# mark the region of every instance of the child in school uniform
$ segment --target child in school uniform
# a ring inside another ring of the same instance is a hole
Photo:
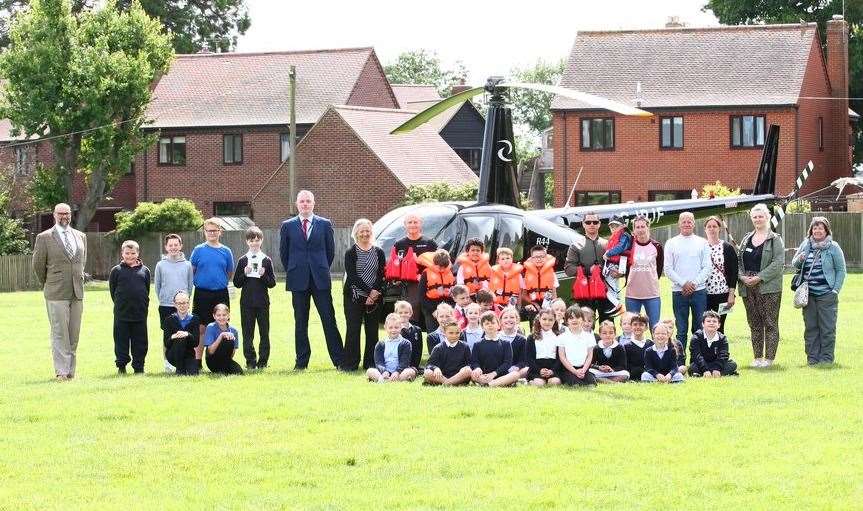
[[[453,308],[446,303],[439,304],[434,313],[435,317],[439,325],[437,329],[427,334],[426,341],[428,352],[431,353],[432,349],[445,338],[442,328],[440,326],[441,323],[454,321],[453,312]]]
[[[241,311],[241,325],[243,341],[243,351],[247,370],[262,369],[267,367],[270,351],[269,326],[269,309],[270,303],[268,289],[275,287],[276,281],[271,258],[261,251],[263,233],[256,225],[247,229],[245,235],[248,252],[240,258],[234,271],[233,282],[235,287],[242,290],[240,301]],[[257,354],[254,346],[255,326],[257,322],[260,337],[259,348]]]
[[[581,308],[583,319],[583,330],[589,333],[594,336],[595,343],[598,343],[600,340],[599,334],[595,333],[595,324],[596,316],[595,311],[591,308],[587,306],[582,306]]]
[[[725,335],[719,331],[721,323],[721,318],[717,312],[709,310],[703,314],[702,327],[692,336],[689,344],[690,348],[690,374],[695,377],[702,376],[706,378],[733,375],[737,375],[737,363],[730,359],[728,341]]]
[[[485,247],[483,241],[478,238],[472,238],[466,241],[464,253],[458,256],[456,261],[459,265],[456,276],[456,283],[467,287],[470,295],[473,296],[481,289],[488,290],[491,276],[490,258],[488,254],[484,252]]]
[[[229,325],[230,311],[226,304],[217,304],[212,313],[214,321],[206,326],[203,342],[205,349],[207,366],[211,372],[225,375],[238,374],[243,374],[242,368],[233,358],[235,352],[239,345],[239,336],[237,330]]]
[[[495,307],[493,294],[487,290],[478,290],[475,296],[475,301],[480,307],[480,313],[482,314],[488,311],[491,311],[496,313],[500,312]]]
[[[564,316],[568,327],[567,331],[561,334],[558,339],[559,345],[558,352],[562,367],[561,378],[564,384],[571,386],[579,386],[596,385],[596,380],[594,375],[589,369],[591,365],[593,356],[593,349],[596,343],[592,334],[583,330],[583,315],[581,310],[576,304],[567,309]]]
[[[684,375],[688,374],[688,367],[686,363],[686,356],[685,349],[682,344],[675,335],[675,323],[674,319],[669,318],[665,319],[661,319],[660,322],[664,323],[670,335],[669,344],[673,349],[677,357],[678,369],[679,372]]]
[[[563,332],[567,331],[567,324],[565,319],[565,315],[567,308],[566,302],[560,298],[555,298],[551,303],[551,308],[555,315],[555,318],[561,328],[562,333]]]
[[[166,364],[171,366],[171,372],[180,375],[196,375],[200,372],[195,355],[195,349],[198,345],[200,321],[195,315],[190,313],[191,299],[189,293],[182,289],[175,294],[173,301],[175,312],[166,317],[162,325]]]
[[[460,340],[461,330],[455,321],[447,323],[442,323],[441,327],[446,338],[431,351],[427,365],[423,374],[424,384],[449,386],[456,385],[465,385],[470,382],[472,373],[469,361],[470,357],[470,350],[466,344]]]
[[[621,315],[621,334],[617,337],[617,341],[621,346],[625,346],[629,343],[632,336],[632,326],[631,322],[635,314],[631,312],[626,312]]]
[[[402,321],[401,330],[401,336],[408,340],[411,344],[411,361],[410,365],[414,370],[418,372],[423,350],[423,338],[422,331],[420,327],[411,323],[411,318],[413,314],[413,310],[410,303],[404,300],[400,300],[394,303],[394,313],[398,314]]]
[[[466,309],[467,326],[462,331],[461,336],[461,340],[466,343],[472,351],[474,345],[482,339],[484,333],[480,324],[481,308],[479,304],[475,303],[471,303]]]
[[[473,347],[471,354],[472,381],[478,385],[495,387],[500,386],[509,386],[515,384],[519,378],[518,373],[508,372],[513,362],[511,345],[507,342],[499,339],[500,321],[494,311],[487,311],[481,316],[480,323],[484,331],[484,338]]]
[[[525,358],[528,369],[528,381],[532,386],[561,385],[561,368],[557,353],[559,328],[554,313],[551,309],[540,309],[533,321],[532,332],[525,345]]]
[[[515,307],[507,306],[501,313],[500,319],[501,323],[501,331],[499,334],[500,339],[510,343],[513,355],[513,362],[508,372],[515,372],[519,373],[519,378],[526,378],[528,370],[524,359],[526,338],[519,330],[520,316],[518,311]]]
[[[634,316],[631,321],[632,336],[629,343],[624,346],[626,352],[627,370],[630,374],[630,381],[639,382],[644,371],[644,350],[652,345],[653,341],[646,337],[646,333],[648,325],[648,318],[640,314]]]
[[[678,368],[677,356],[676,351],[669,343],[670,335],[668,328],[664,323],[660,322],[654,327],[653,336],[653,340],[654,344],[644,350],[645,368],[641,376],[641,381],[667,383],[678,383],[684,381],[684,377]]]
[[[412,381],[416,376],[416,370],[409,366],[411,359],[411,343],[401,335],[403,318],[397,313],[391,313],[386,317],[384,326],[387,334],[387,339],[377,341],[374,351],[374,359],[375,367],[368,369],[366,374],[369,381],[381,383],[385,382]]]
[[[467,288],[462,285],[455,285],[451,291],[451,295],[454,301],[453,312],[454,319],[462,330],[467,326],[466,308],[472,301]]]
[[[599,382],[615,382],[619,383],[627,381],[630,377],[630,373],[626,369],[627,365],[625,348],[618,343],[615,339],[616,330],[613,322],[607,320],[600,323],[600,343],[594,347],[592,364],[590,370]]]
[[[134,372],[141,375],[144,371],[145,359],[148,349],[147,321],[150,285],[150,271],[139,259],[139,244],[132,240],[125,240],[121,247],[121,262],[112,269],[109,276],[109,291],[113,302],[114,324],[113,329],[115,360],[118,373],[125,374],[127,365],[130,361]]]
[[[438,325],[432,314],[439,303],[451,303],[451,290],[455,284],[455,278],[452,272],[450,257],[446,250],[438,249],[431,258],[431,262],[423,272],[419,280],[418,287],[420,295],[420,305],[425,321],[425,325],[428,332],[434,331]]]

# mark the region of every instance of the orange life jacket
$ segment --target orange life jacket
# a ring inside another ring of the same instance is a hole
[[[451,289],[455,284],[455,279],[450,265],[445,268],[441,268],[436,265],[432,265],[424,270],[427,286],[426,297],[431,300],[441,300],[449,298]],[[442,291],[438,290],[442,287]]]
[[[514,263],[508,272],[504,271],[500,265],[494,265],[491,269],[491,276],[489,289],[494,295],[494,299],[496,304],[504,306],[509,305],[511,296],[519,296],[521,293],[521,286],[520,279],[523,268],[521,264]]]
[[[480,262],[474,263],[466,253],[462,253],[456,260],[460,265],[461,272],[464,279],[464,283],[468,289],[471,295],[475,294],[478,290],[483,289],[483,282],[488,282],[491,277],[491,268],[489,264],[489,255],[485,253],[481,253]]]
[[[528,300],[535,302],[541,302],[546,292],[554,289],[555,272],[554,268],[556,260],[553,256],[547,255],[546,260],[541,267],[538,267],[529,259],[523,263],[525,280],[525,287],[528,294]]]

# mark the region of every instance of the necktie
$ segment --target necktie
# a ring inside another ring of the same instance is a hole
[[[302,226],[304,237],[304,238],[308,239],[308,226],[309,220],[307,219],[303,219]]]
[[[74,255],[74,251],[68,236],[68,231],[63,231],[64,239],[64,243],[65,249],[69,258],[71,259]]]

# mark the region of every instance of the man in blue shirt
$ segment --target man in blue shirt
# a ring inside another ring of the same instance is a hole
[[[190,259],[193,271],[193,283],[195,287],[193,301],[193,312],[200,320],[199,344],[196,350],[196,357],[200,362],[203,352],[203,344],[205,327],[214,321],[213,312],[214,307],[220,303],[230,307],[230,300],[228,290],[228,283],[232,276],[234,265],[233,255],[229,247],[222,245],[219,240],[222,233],[221,227],[215,218],[209,218],[203,225],[206,241],[198,245],[193,249]]]
[[[329,355],[334,366],[340,367],[343,349],[342,340],[336,324],[334,308],[332,304],[330,270],[334,257],[335,246],[332,224],[328,219],[314,215],[315,196],[309,191],[303,190],[298,193],[296,202],[298,215],[283,222],[280,231],[280,256],[287,275],[286,288],[291,292],[295,318],[295,326],[296,370],[304,370],[308,365],[311,353],[308,332],[310,299],[313,298],[322,322]]]

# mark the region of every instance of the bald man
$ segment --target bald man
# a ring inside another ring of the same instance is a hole
[[[51,332],[51,340],[55,376],[59,381],[74,378],[76,369],[76,353],[79,337],[83,307],[84,266],[86,259],[86,236],[71,227],[71,209],[68,204],[62,203],[55,206],[53,213],[55,226],[37,235],[32,260],[33,270],[43,290]]]
[[[706,282],[712,270],[712,264],[709,245],[706,240],[694,233],[695,219],[691,212],[684,212],[679,215],[678,226],[679,234],[668,241],[664,248],[664,273],[672,281],[673,309],[675,318],[677,338],[685,349],[690,332],[695,333],[700,327],[702,317],[707,305]]]
[[[321,319],[329,355],[332,363],[336,368],[340,368],[343,356],[342,340],[337,327],[331,293],[330,269],[334,259],[335,251],[334,236],[332,224],[328,219],[314,215],[315,198],[311,191],[303,190],[298,193],[296,202],[298,215],[283,222],[280,231],[280,257],[287,275],[286,288],[291,292],[295,319],[295,343],[296,355],[295,370],[305,370],[310,360],[311,350],[308,334],[310,299],[314,299],[315,305]]]

